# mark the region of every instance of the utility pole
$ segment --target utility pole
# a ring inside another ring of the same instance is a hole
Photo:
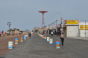
[[[85,21],[85,40],[86,38],[86,19]]]
[[[9,27],[9,35],[10,33],[11,22],[7,22],[7,26]]]
[[[61,22],[60,27],[61,35],[63,32],[63,19],[61,17]]]
[[[58,20],[56,20],[56,26],[57,28],[57,24]]]

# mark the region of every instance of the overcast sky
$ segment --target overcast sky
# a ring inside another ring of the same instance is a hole
[[[83,21],[88,19],[88,0],[0,0],[0,30],[8,30],[7,22],[12,22],[11,28],[19,28],[23,30],[29,29],[33,29],[31,28],[41,26],[41,14],[37,11],[42,10],[46,10],[49,12],[45,14],[45,21],[46,25],[58,19],[60,19],[60,17],[63,17],[63,19],[77,19]]]

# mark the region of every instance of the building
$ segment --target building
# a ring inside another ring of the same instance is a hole
[[[66,37],[79,37],[79,20],[65,20],[65,30],[66,28],[65,33]]]
[[[88,22],[80,22],[79,24],[80,36],[81,37],[88,37]]]

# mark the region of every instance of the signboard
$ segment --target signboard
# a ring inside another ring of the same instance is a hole
[[[88,30],[88,25],[80,25],[80,30]]]
[[[79,20],[65,20],[65,24],[79,24]]]

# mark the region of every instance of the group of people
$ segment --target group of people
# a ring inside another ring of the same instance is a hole
[[[0,37],[5,35],[7,33],[3,31],[0,32]]]
[[[64,34],[63,30],[57,29],[57,31],[55,30],[49,30],[49,34],[52,36],[55,35],[59,36],[61,41],[61,45],[64,46]]]
[[[55,35],[59,37],[60,37],[62,47],[63,45],[64,47],[64,34],[63,30],[59,30],[62,28],[59,28],[55,29],[49,29],[46,31],[47,30],[42,30],[44,31],[40,34],[44,35],[45,34],[53,36]]]

